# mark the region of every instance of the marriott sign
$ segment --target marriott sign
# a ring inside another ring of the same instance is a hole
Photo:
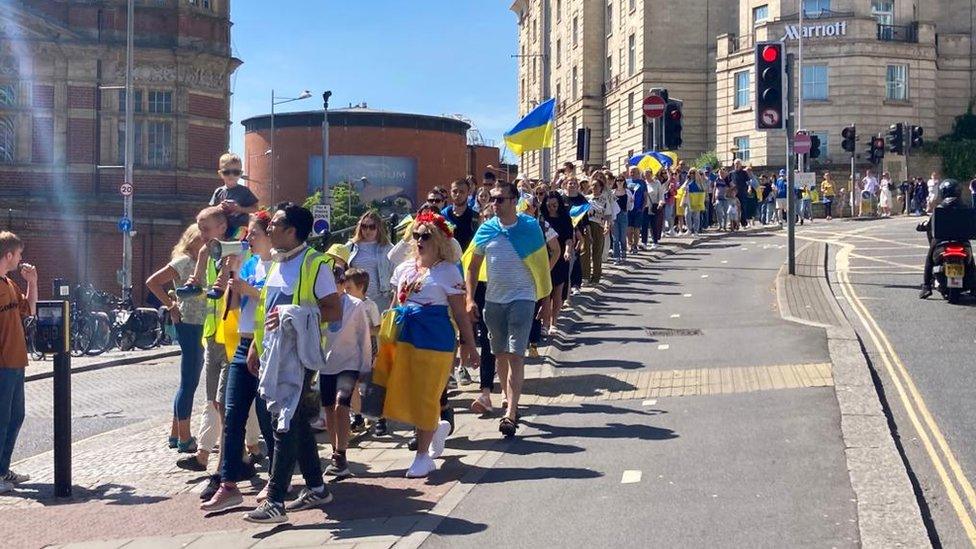
[[[847,31],[847,21],[836,22],[824,24],[806,25],[801,28],[797,25],[787,25],[785,28],[784,40],[795,40],[799,39],[802,31],[802,38],[819,37],[828,37],[845,36]]]

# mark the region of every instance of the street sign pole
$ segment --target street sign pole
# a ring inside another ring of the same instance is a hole
[[[794,185],[795,177],[793,165],[794,118],[790,110],[793,106],[793,54],[788,54],[786,58],[786,67],[787,77],[786,81],[787,93],[786,133],[787,147],[787,168],[787,213],[788,221],[787,225],[788,233],[788,272],[791,276],[796,274],[795,257],[795,196]]]
[[[133,62],[134,50],[134,0],[128,0],[126,24],[127,29],[126,50],[125,93],[125,140],[124,163],[124,183],[133,184],[134,149],[135,145],[134,126]],[[132,237],[131,230],[123,231],[122,267],[119,278],[119,282],[122,288],[122,300],[130,299],[132,288]],[[124,206],[123,219],[133,220],[132,194],[123,197]]]
[[[323,204],[331,206],[332,202],[328,182],[328,175],[329,153],[330,155],[329,145],[328,103],[333,92],[326,90],[323,94],[323,111],[322,134],[322,196]]]

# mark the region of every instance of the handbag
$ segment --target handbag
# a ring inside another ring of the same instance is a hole
[[[361,385],[361,413],[365,416],[371,418],[379,418],[383,416],[383,412],[386,393],[386,387],[373,383],[371,379],[368,383]]]

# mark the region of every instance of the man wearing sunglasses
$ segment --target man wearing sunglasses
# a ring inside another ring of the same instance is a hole
[[[239,185],[238,181],[242,175],[242,163],[240,157],[233,153],[225,153],[220,157],[218,174],[223,182],[222,186],[216,188],[209,203],[210,207],[220,205],[228,219],[228,231],[232,232],[239,227],[246,227],[249,220],[249,214],[258,211],[258,199],[249,188]]]

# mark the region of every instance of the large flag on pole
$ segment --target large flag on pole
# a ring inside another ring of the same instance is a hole
[[[555,98],[551,98],[538,106],[530,112],[511,130],[504,134],[504,141],[515,155],[521,155],[524,151],[542,149],[551,147],[553,142],[553,133],[555,113]]]

